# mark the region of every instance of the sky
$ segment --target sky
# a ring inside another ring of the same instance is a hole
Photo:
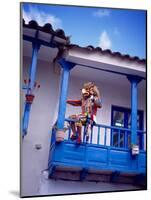
[[[123,54],[128,54],[132,56],[137,56],[140,58],[146,58],[146,12],[142,10],[113,9],[103,8],[93,8],[83,7],[65,6],[53,5],[39,4],[23,3],[22,8],[23,18],[27,24],[30,20],[37,20],[38,24],[42,26],[46,23],[51,23],[54,29],[55,30],[59,28],[63,29],[66,35],[71,37],[70,38],[71,43],[76,44],[82,47],[86,46],[91,45],[95,47],[101,47],[103,50],[108,49],[112,50],[114,52],[119,52]]]

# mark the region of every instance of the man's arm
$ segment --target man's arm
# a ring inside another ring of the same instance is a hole
[[[82,105],[82,101],[80,100],[67,100],[67,103],[73,106],[81,106]]]
[[[95,105],[99,108],[103,107],[102,106],[101,96],[99,90],[97,86],[94,86],[94,91],[95,95],[94,100]]]
[[[92,95],[90,98],[93,103],[94,103],[96,107],[101,108],[102,106],[101,99]]]
[[[97,98],[95,98],[94,101],[95,105],[99,108],[103,107],[102,106],[102,102],[101,99]]]

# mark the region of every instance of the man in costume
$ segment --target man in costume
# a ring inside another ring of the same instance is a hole
[[[86,141],[90,140],[89,139],[89,134],[91,130],[91,126],[96,123],[96,119],[97,109],[102,107],[101,102],[100,92],[95,84],[91,82],[88,82],[84,84],[82,89],[81,92],[81,100],[67,100],[67,103],[74,106],[81,106],[81,108],[82,112],[79,114],[75,114],[68,117],[71,119],[70,125],[73,133],[70,139],[73,140],[77,140],[77,143],[80,144],[81,142],[81,135],[82,125],[84,125],[88,124],[88,126],[86,126]]]

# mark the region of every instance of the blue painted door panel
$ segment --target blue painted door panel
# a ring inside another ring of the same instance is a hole
[[[107,165],[108,159],[108,150],[104,148],[90,147],[87,149],[87,161],[89,164],[93,164],[91,163],[98,165]]]

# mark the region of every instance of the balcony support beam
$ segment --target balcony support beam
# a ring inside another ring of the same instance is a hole
[[[118,171],[116,171],[112,173],[110,177],[110,182],[114,183],[117,182],[120,175],[120,172]]]
[[[80,173],[80,181],[84,181],[86,177],[88,174],[88,170],[84,168],[84,170],[83,168],[81,172]]]
[[[59,62],[59,63],[61,66],[63,70],[62,72],[62,76],[61,79],[62,77],[60,88],[60,94],[59,107],[57,123],[57,129],[59,130],[63,130],[64,126],[65,116],[66,109],[66,105],[68,89],[68,85],[70,73],[70,71],[75,65],[76,64],[66,61],[64,60],[66,59],[61,59]]]
[[[34,98],[34,95],[32,93],[33,88],[34,88],[36,74],[37,68],[37,66],[38,52],[40,48],[40,45],[38,43],[34,43],[33,41],[32,46],[32,57],[30,69],[29,76],[30,81],[28,82],[27,91],[26,97],[28,97],[28,95],[31,95],[32,98]],[[27,133],[28,126],[29,122],[30,113],[32,101],[31,102],[26,100],[24,110],[23,118],[22,131],[23,129],[22,134],[23,138]]]
[[[47,177],[52,178],[53,175],[56,169],[56,166],[51,166],[51,168],[49,170],[49,176]]]
[[[131,84],[131,146],[136,145],[137,145],[137,118],[138,102],[138,87],[137,87],[139,82],[143,79],[142,78],[137,76],[127,76],[127,77]]]

